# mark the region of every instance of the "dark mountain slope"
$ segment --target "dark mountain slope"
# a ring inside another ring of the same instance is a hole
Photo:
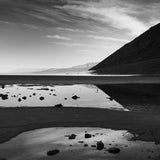
[[[98,73],[121,74],[156,74],[160,73],[160,24],[155,25],[157,26],[152,27],[141,35],[129,43],[125,45],[121,48],[94,67],[89,70],[93,70]]]

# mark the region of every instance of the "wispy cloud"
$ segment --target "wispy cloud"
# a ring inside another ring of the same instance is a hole
[[[73,40],[71,38],[58,35],[47,35],[47,38],[53,39],[64,40],[68,41]]]
[[[85,32],[83,31],[78,29],[66,28],[58,27],[55,29],[62,31],[77,32]]]
[[[92,50],[86,49],[82,49],[77,51],[80,51],[78,52],[89,53],[94,51]]]
[[[80,43],[74,43],[60,42],[52,42],[52,44],[65,46],[68,47],[89,47],[91,46],[86,44]]]
[[[147,29],[147,26],[142,22],[136,18],[131,16],[130,13],[131,12],[130,9],[132,8],[124,8],[120,6],[109,6],[106,2],[105,4],[105,8],[104,6],[100,6],[92,3],[87,3],[89,4],[85,6],[79,5],[71,5],[57,6],[57,8],[62,9],[67,11],[71,14],[75,16],[79,16],[85,18],[85,19],[89,19],[97,21],[97,23],[101,21],[101,22],[106,23],[110,25],[112,25],[112,27],[120,29],[126,29],[131,32],[131,34],[137,35],[142,33],[143,32]]]
[[[98,40],[105,40],[110,41],[121,42],[126,43],[129,41],[127,39],[117,38],[112,37],[108,37],[93,35],[87,35],[87,37],[92,38]]]

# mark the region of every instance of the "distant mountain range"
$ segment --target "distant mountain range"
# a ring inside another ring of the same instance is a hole
[[[37,74],[82,74],[89,73],[89,72],[88,70],[94,66],[98,64],[98,62],[94,62],[96,63],[89,63],[82,65],[75,66],[68,68],[51,68],[49,69],[36,72],[33,73]]]
[[[95,63],[88,63],[83,65],[79,65],[68,68],[46,68],[48,69],[44,68],[33,68],[27,69],[25,68],[13,70],[14,71],[9,72],[9,74],[86,74],[90,72],[88,70],[94,66],[98,64],[98,62],[93,62]]]
[[[160,24],[157,24],[149,29],[149,30],[145,32],[141,35],[129,43],[125,45],[121,48],[105,59],[97,65],[90,69],[92,71],[96,73],[103,74],[160,74]]]

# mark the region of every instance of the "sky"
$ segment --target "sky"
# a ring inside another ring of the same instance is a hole
[[[84,64],[90,62],[99,62],[110,55],[118,49],[138,36],[155,24],[159,23],[160,11],[160,0],[0,0],[0,72],[5,72],[19,68],[64,68]]]

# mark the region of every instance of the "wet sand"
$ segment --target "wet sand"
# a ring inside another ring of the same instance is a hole
[[[129,76],[117,76],[103,75],[99,76],[95,75],[84,75],[86,76],[79,75],[75,76],[77,75],[0,75],[0,84],[52,84],[50,83],[59,84],[128,84],[137,83],[141,84],[160,83],[160,76],[135,76],[137,75]]]
[[[24,107],[20,108],[0,108],[0,144],[12,138],[25,131],[27,131],[41,128],[56,127],[95,127],[111,129],[118,130],[126,130],[135,135],[133,139],[134,140],[152,141],[159,145],[160,141],[160,112],[138,112],[134,111],[130,112],[110,110],[105,109],[85,108],[65,108],[43,107],[45,108],[39,107],[33,107],[31,108]]]

